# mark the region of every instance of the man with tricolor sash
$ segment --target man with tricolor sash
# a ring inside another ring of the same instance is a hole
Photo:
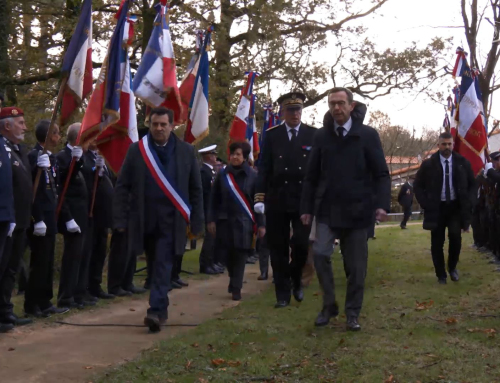
[[[162,107],[151,109],[149,132],[137,143],[133,143],[129,149],[117,181],[113,203],[113,229],[118,232],[128,232],[128,248],[129,256],[136,256],[143,253],[145,243],[154,245],[155,258],[150,289],[150,307],[144,320],[151,332],[158,332],[168,317],[167,310],[169,302],[167,295],[171,281],[172,269],[175,257],[184,253],[188,224],[193,234],[199,234],[203,229],[204,222],[202,189],[199,166],[192,146],[179,140],[172,132],[174,116],[171,110]]]

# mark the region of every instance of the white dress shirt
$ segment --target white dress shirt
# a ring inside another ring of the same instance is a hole
[[[347,135],[352,127],[352,120],[350,117],[349,120],[343,125],[342,126],[344,129],[344,137]],[[341,125],[334,121],[334,129],[336,134],[338,135],[338,129]]]
[[[296,137],[297,137],[299,132],[300,126],[301,125],[300,123],[297,127],[293,128],[289,127],[285,122],[285,124],[288,134],[289,140],[293,139],[292,138],[292,135],[291,130],[294,129],[296,130]]]
[[[443,183],[441,195],[441,201],[446,201],[446,187],[445,183],[446,175],[445,173],[446,165],[445,161],[448,160],[449,173],[450,193],[450,197],[451,201],[456,199],[455,191],[453,185],[452,161],[452,155],[448,158],[443,157],[440,153],[440,159],[443,170]]]

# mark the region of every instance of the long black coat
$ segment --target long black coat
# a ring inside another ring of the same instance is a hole
[[[7,141],[6,142],[6,149],[10,154],[10,158],[12,169],[12,173],[15,217],[16,229],[24,230],[30,227],[31,220],[31,211],[33,196],[33,186],[32,182],[31,169],[26,148],[22,145],[14,145]]]
[[[241,169],[235,170],[230,164],[223,170],[219,172],[213,184],[211,194],[208,212],[207,222],[216,222],[221,219],[228,220],[228,227],[230,231],[228,240],[232,240],[230,246],[240,249],[251,249],[253,244],[253,223],[249,217],[242,209],[240,204],[236,202],[224,178],[227,172],[233,174],[234,178],[253,210],[255,189],[257,175],[247,162],[244,162]],[[253,213],[258,227],[265,226],[265,215]]]
[[[440,160],[440,153],[436,152],[430,158],[425,160],[418,171],[414,183],[414,189],[417,200],[424,210],[424,217],[423,228],[427,230],[432,230],[437,227],[439,216],[443,183],[443,169]],[[452,180],[457,199],[460,205],[461,221],[461,225],[463,229],[469,228],[471,222],[472,210],[472,202],[477,191],[475,187],[475,178],[469,161],[456,152],[452,152]]]
[[[317,129],[301,123],[294,147],[292,147],[285,124],[284,123],[268,130],[265,136],[258,167],[258,176],[256,190],[256,202],[260,202],[264,195],[267,211],[275,210],[299,213],[303,181],[313,142]]]
[[[342,138],[335,133],[333,116],[327,111],[324,120],[324,125],[316,134],[311,155],[307,169],[301,203],[301,214],[312,214],[316,216],[319,222],[323,222],[334,228],[366,228],[373,223],[373,214],[376,209],[381,208],[388,212],[390,208],[391,190],[391,181],[378,133],[375,129],[363,124],[366,107],[360,103],[351,114],[352,126],[347,135]]]
[[[407,182],[405,182],[401,188],[398,195],[398,203],[402,206],[406,208],[411,207],[413,203],[413,199],[414,195],[413,186],[411,185]]]
[[[206,220],[208,216],[208,209],[210,201],[211,191],[212,185],[215,179],[217,173],[216,173],[215,169],[211,169],[208,165],[202,164],[200,169],[201,179],[203,191],[203,202],[205,218]]]
[[[12,176],[12,169],[10,165],[10,160],[9,155],[6,149],[6,144],[3,137],[0,134],[0,222],[15,222],[14,201],[13,197]]]
[[[143,254],[144,247],[144,221],[146,172],[150,172],[141,156],[138,142],[132,144],[129,149],[117,180],[113,201],[113,228],[117,229],[128,228],[128,238],[129,250],[135,255]],[[190,226],[191,232],[197,234],[202,232],[204,227],[203,194],[199,166],[192,146],[180,140],[172,133],[169,139],[177,140],[175,147],[175,152],[177,168],[177,176],[176,183],[180,193],[187,197],[191,206]],[[182,255],[185,250],[187,231],[187,224],[180,212],[176,211],[175,216],[175,250],[177,255]]]
[[[47,228],[47,234],[57,234],[57,229],[55,213],[57,205],[57,173],[58,173],[55,155],[51,154],[49,156],[51,165],[50,169],[42,171],[36,194],[33,203],[32,211],[33,223],[44,222]],[[36,144],[33,150],[28,155],[32,173],[33,181],[35,180],[38,170],[37,161],[40,153],[43,149],[40,144]]]
[[[66,222],[74,219],[76,223],[80,226],[82,232],[88,228],[88,219],[89,215],[91,182],[94,174],[91,165],[85,161],[85,156],[82,156],[75,164],[64,200],[58,221],[58,228],[60,233],[67,233]],[[62,193],[72,160],[71,149],[65,146],[56,156],[59,173],[59,197]]]

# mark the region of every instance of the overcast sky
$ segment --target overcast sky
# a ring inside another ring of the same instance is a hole
[[[438,27],[459,26],[463,25],[461,14],[460,0],[421,0],[417,1],[401,0],[390,0],[374,15],[363,19],[363,25],[367,27],[370,39],[376,43],[379,48],[386,48],[405,49],[413,40],[423,47],[434,37],[439,36],[444,38],[453,37],[455,46],[462,46],[467,50],[464,29],[442,28]],[[415,99],[415,95],[411,95],[400,92],[390,96],[386,96],[373,100],[366,100],[369,104],[369,110],[381,110],[389,115],[393,123],[411,128],[415,127],[419,132],[422,127],[439,129],[445,117],[442,105],[426,98],[424,94]],[[317,115],[315,126],[321,126],[322,117],[327,110],[327,103],[326,99],[317,104],[316,111],[305,109],[304,114],[304,122],[313,122],[312,114]],[[481,27],[482,34],[479,40],[479,44],[483,43],[486,50],[491,42],[493,31],[493,27],[484,21]],[[454,82],[450,74],[448,86],[444,86],[441,91],[446,92],[453,86]],[[453,50],[449,58],[451,67],[456,57]],[[494,107],[492,115],[500,119],[500,113]],[[483,6],[487,4],[490,0],[479,0],[479,4]],[[331,82],[319,91],[325,90],[332,86]]]

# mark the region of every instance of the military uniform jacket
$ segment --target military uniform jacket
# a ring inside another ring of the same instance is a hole
[[[12,173],[14,200],[14,204],[16,229],[24,230],[29,228],[31,219],[31,211],[33,196],[33,188],[31,170],[26,149],[23,145],[15,145],[6,140],[6,149],[9,154],[12,167]]]
[[[200,169],[201,179],[203,191],[203,199],[205,219],[208,217],[207,211],[208,213],[208,208],[210,200],[211,191],[212,185],[215,179],[217,172],[216,174],[215,168],[210,168],[207,164],[203,163]]]
[[[54,155],[50,153],[49,158],[51,166],[50,169],[42,170],[42,171],[36,194],[34,199],[32,211],[32,223],[36,223],[43,221],[47,227],[47,234],[57,234],[57,229],[55,213],[57,206],[57,163]],[[35,179],[38,171],[37,161],[40,153],[43,149],[39,143],[34,148],[28,155],[28,157],[31,169],[33,183]]]
[[[275,210],[285,212],[299,212],[302,189],[302,184],[305,174],[314,139],[317,129],[301,123],[295,142],[292,146],[285,123],[269,129],[266,133],[259,162],[255,202],[265,202],[267,211]]]
[[[11,170],[9,155],[6,149],[5,142],[2,136],[0,134],[0,222],[4,223],[7,222],[15,222],[14,203],[13,197],[12,176],[12,168]]]

